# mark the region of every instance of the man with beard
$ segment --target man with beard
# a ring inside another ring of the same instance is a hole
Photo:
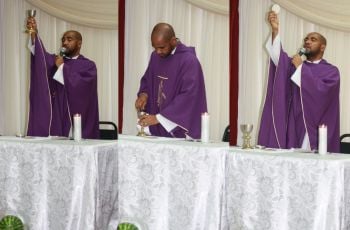
[[[147,114],[142,116],[139,121],[139,125],[146,127],[146,132],[156,136],[199,139],[201,135],[201,114],[207,112],[207,107],[203,72],[200,64],[193,47],[188,47],[181,43],[176,37],[172,26],[166,23],[158,23],[153,29],[151,36],[151,40],[154,51],[151,56],[149,64],[145,73],[141,80],[138,96],[135,102],[135,106],[138,111],[144,110]]]
[[[321,34],[314,32],[308,34],[304,40],[304,50],[295,55],[291,58],[286,54],[282,48],[279,33],[279,21],[276,13],[272,11],[268,13],[268,20],[271,26],[272,32],[272,36],[267,43],[266,47],[271,57],[267,90],[264,107],[262,115],[258,141],[259,145],[276,148],[301,148],[307,150],[317,150],[318,146],[318,129],[320,125],[326,125],[328,129],[328,135],[327,142],[329,152],[339,152],[339,98],[340,76],[338,68],[332,65],[322,58],[326,47],[326,40]],[[306,59],[304,62],[301,57],[305,53]]]
[[[82,43],[82,37],[80,33],[72,30],[64,33],[61,40],[62,44],[60,55],[50,54],[46,51],[40,38],[37,32],[37,25],[34,17],[27,19],[27,27],[32,28],[36,32],[31,33],[31,41],[30,48],[32,53],[31,60],[30,105],[27,136],[68,136],[72,127],[72,119],[75,114],[80,114],[81,118],[82,132],[82,137],[94,139],[99,138],[99,119],[97,89],[97,72],[95,63],[81,55],[80,51]]]

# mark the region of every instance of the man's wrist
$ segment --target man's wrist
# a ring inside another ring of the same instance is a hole
[[[149,95],[145,92],[141,92],[140,91],[139,96],[143,95],[147,96]]]
[[[140,92],[142,93],[139,93],[139,97],[144,97],[148,98],[148,94],[144,92]]]

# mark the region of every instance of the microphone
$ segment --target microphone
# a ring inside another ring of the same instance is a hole
[[[67,49],[65,47],[61,47],[60,49],[59,56],[66,57],[66,53]]]
[[[309,53],[309,50],[305,49],[307,48],[302,47],[302,49],[301,47],[298,53],[299,56],[305,55]]]

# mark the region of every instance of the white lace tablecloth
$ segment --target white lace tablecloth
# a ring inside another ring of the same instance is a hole
[[[19,216],[23,221],[28,229],[35,230],[60,230],[69,229],[80,230],[107,229],[111,216],[117,215],[117,210],[113,209],[117,206],[116,200],[118,188],[117,179],[117,142],[95,141],[86,141],[76,142],[68,140],[48,140],[43,138],[29,139],[22,139],[11,137],[0,137],[0,217],[10,214]]]
[[[317,230],[350,229],[350,199],[350,160],[349,155],[334,154],[325,156],[314,154],[287,152],[250,150],[246,151],[232,149],[227,159],[225,201],[227,207],[225,215],[225,229],[260,229],[279,230],[283,229],[298,230]]]
[[[120,221],[127,220],[138,224],[142,230],[209,230],[220,229],[221,221],[222,195],[225,176],[225,159],[228,148],[227,144],[206,144],[163,139],[124,139],[119,142],[119,212]]]
[[[0,137],[0,217],[6,214],[14,214],[22,218],[28,230],[115,230],[120,222],[129,221],[138,225],[141,230],[262,230],[266,229],[277,230],[317,230],[350,229],[350,155],[333,154],[325,156],[287,151],[271,150],[242,150],[238,148],[229,148],[226,143],[205,143],[190,142],[179,139],[159,138],[150,137],[144,138],[121,135],[119,141],[87,141],[77,142],[66,140],[29,139],[10,137]]]

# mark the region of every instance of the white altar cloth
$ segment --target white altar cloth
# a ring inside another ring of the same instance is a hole
[[[349,211],[350,207],[349,197],[350,193],[350,156],[346,154],[333,154],[324,156],[310,153],[299,153],[283,150],[266,151],[260,150],[250,150],[246,151],[232,148],[227,158],[225,203],[227,208],[226,219],[226,229],[262,229],[277,230],[281,229],[315,230],[350,229]]]
[[[227,143],[208,143],[192,142],[176,139],[148,137],[144,138],[120,135],[120,139],[116,141],[89,140],[78,142],[70,140],[50,140],[45,138],[27,139],[11,137],[0,137],[0,217],[6,214],[12,214],[20,216],[29,230],[93,230],[115,230],[119,222],[129,221],[138,225],[141,230],[209,230],[261,229],[312,230],[350,229],[350,155],[346,154],[321,155],[281,150],[243,150],[239,148],[228,147]]]
[[[138,224],[142,230],[209,230],[220,229],[221,223],[222,197],[225,175],[225,160],[228,149],[228,143],[207,144],[177,140],[171,140],[162,138],[158,141],[150,138],[122,138],[119,143],[119,212],[120,221],[127,220]]]
[[[114,208],[118,204],[110,202],[117,196],[117,142],[91,140],[87,141],[76,142],[69,140],[51,140],[43,138],[30,139],[28,138],[0,137],[0,217],[10,214],[19,216],[29,230],[54,230],[73,229],[80,230],[107,229],[111,216],[116,215]]]

